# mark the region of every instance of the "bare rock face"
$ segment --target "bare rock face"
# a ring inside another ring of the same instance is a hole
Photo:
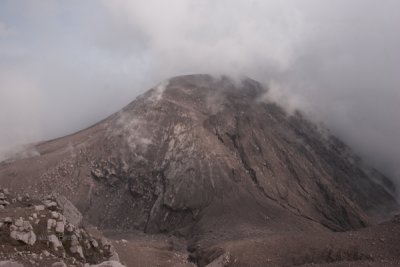
[[[36,145],[37,156],[0,164],[0,183],[10,188],[19,188],[36,197],[42,197],[50,193],[67,196],[78,209],[63,214],[71,221],[79,222],[83,220],[104,229],[141,230],[152,233],[172,233],[192,240],[189,249],[195,261],[199,260],[200,247],[227,239],[238,238],[260,232],[317,231],[343,231],[361,228],[381,219],[397,208],[393,184],[379,172],[368,167],[344,144],[324,129],[312,123],[299,113],[287,114],[278,104],[268,101],[268,89],[250,78],[239,82],[224,78],[217,79],[207,75],[190,75],[171,79],[141,96],[117,113],[97,124],[76,134]],[[45,209],[53,209],[61,204],[57,199],[44,202]],[[74,254],[80,255],[80,248],[72,245]],[[223,254],[209,251],[214,259]]]
[[[55,194],[54,197],[59,207],[61,207],[61,208],[63,212],[63,216],[72,224],[78,226],[81,224],[82,220],[82,215],[79,211],[65,196]]]
[[[169,83],[148,92],[98,126],[97,137],[93,137],[93,144],[88,140],[86,147],[90,160],[88,168],[93,180],[91,206],[81,205],[92,219],[98,217],[98,224],[104,227],[138,228],[149,232],[180,231],[184,234],[192,226],[204,232],[225,220],[230,221],[232,229],[244,223],[290,229],[327,228],[337,231],[353,229],[368,225],[377,210],[396,205],[392,195],[394,188],[390,181],[382,175],[365,167],[346,145],[308,121],[300,114],[288,115],[275,103],[261,101],[269,92],[258,83],[251,80],[235,83],[228,79],[214,79],[209,76],[188,76],[171,79]],[[101,215],[97,211],[106,206]]]

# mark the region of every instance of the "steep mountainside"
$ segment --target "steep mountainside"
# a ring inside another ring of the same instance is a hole
[[[171,79],[139,97],[122,110],[90,128],[69,136],[35,145],[32,149],[36,156],[3,162],[0,166],[0,182],[2,186],[25,192],[39,199],[50,193],[57,193],[68,197],[82,213],[85,221],[100,228],[126,231],[139,230],[148,233],[170,233],[187,239],[194,258],[199,257],[199,247],[211,246],[223,240],[239,239],[250,234],[301,231],[325,232],[353,230],[370,225],[384,218],[397,208],[393,184],[379,172],[364,165],[345,144],[298,113],[289,116],[279,105],[268,101],[268,90],[255,81],[248,79],[238,82],[225,78],[216,78],[206,75],[190,75]]]

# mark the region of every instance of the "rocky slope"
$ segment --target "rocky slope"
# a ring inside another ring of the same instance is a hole
[[[207,75],[193,75],[173,78],[142,95],[119,112],[92,127],[67,137],[37,144],[31,147],[33,157],[16,157],[0,164],[0,184],[41,200],[50,193],[66,196],[82,212],[84,222],[106,230],[133,231],[170,234],[186,239],[191,260],[202,266],[223,255],[223,247],[205,255],[203,251],[233,240],[241,240],[249,236],[270,233],[306,232],[321,233],[353,230],[372,225],[391,215],[397,208],[394,186],[385,176],[367,166],[344,144],[324,129],[310,122],[299,113],[287,114],[278,104],[268,101],[268,90],[255,81],[248,79],[239,82],[224,78],[217,79]]]
[[[32,200],[29,195],[19,196],[11,195],[8,189],[0,189],[0,199],[3,203],[3,207],[0,211],[0,238],[1,242],[0,255],[0,260],[14,261],[21,266],[88,266],[92,264],[100,263],[111,259],[118,260],[118,256],[115,252],[111,242],[104,238],[97,238],[92,235],[82,227],[81,222],[82,217],[78,210],[66,199],[61,196],[48,196],[41,201],[37,200]]]

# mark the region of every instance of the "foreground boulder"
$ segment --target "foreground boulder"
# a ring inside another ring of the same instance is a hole
[[[13,223],[10,227],[10,237],[14,239],[14,240],[21,241],[26,244],[31,245],[31,246],[35,244],[36,240],[36,236],[34,232],[33,233],[33,228],[29,221],[25,220],[21,217],[20,218],[15,220],[14,225]]]
[[[100,239],[94,237],[89,233],[80,225],[76,225],[70,222],[63,213],[65,207],[58,204],[57,197],[50,195],[41,200],[33,200],[26,197],[19,199],[0,211],[0,235],[1,239],[0,256],[0,260],[3,260],[0,266],[72,266],[85,266],[85,264],[95,264],[103,262],[112,258],[118,258],[110,242],[104,238]],[[67,215],[69,216],[72,209],[69,205]],[[75,210],[72,218],[78,218]],[[67,203],[64,198],[62,203]],[[64,262],[58,262],[61,258]]]

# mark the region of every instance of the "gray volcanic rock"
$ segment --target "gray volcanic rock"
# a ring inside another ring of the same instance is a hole
[[[52,202],[56,200],[51,195],[42,201],[26,198],[11,204],[4,209],[0,211],[0,261],[5,260],[11,260],[16,262],[25,266],[52,266],[57,261],[62,260],[69,264],[61,266],[71,266],[82,267],[86,264],[96,264],[113,259],[118,257],[110,241],[106,240],[102,235],[94,237],[83,227],[79,225],[73,225],[63,214],[62,206],[56,204],[56,206],[50,206],[46,209],[36,210],[35,206],[40,203]],[[10,262],[2,262],[5,264],[13,264]]]
[[[63,216],[65,216],[66,220],[67,220],[74,225],[79,226],[81,223],[83,218],[82,215],[79,211],[66,197],[59,195],[55,195],[54,197],[57,203],[61,208],[63,212]]]
[[[299,114],[288,116],[277,104],[259,101],[266,90],[256,82],[249,79],[238,85],[227,79],[216,80],[208,76],[189,76],[172,79],[167,85],[162,85],[134,101],[120,112],[106,121],[107,126],[100,146],[92,162],[91,173],[101,191],[99,200],[93,201],[99,205],[105,205],[103,195],[118,192],[108,205],[122,201],[126,205],[116,205],[110,210],[116,218],[127,217],[129,224],[148,231],[172,231],[194,224],[210,227],[222,218],[231,222],[231,226],[248,222],[261,225],[279,223],[279,227],[286,227],[279,221],[290,221],[287,228],[304,228],[322,225],[335,230],[346,230],[365,226],[369,220],[367,213],[395,203],[390,191],[393,187],[388,179],[378,173],[366,171],[347,147],[334,137],[324,136],[318,128]],[[117,223],[110,217],[101,221],[106,228]],[[93,218],[99,208],[89,208],[89,214],[93,211]],[[129,203],[133,207],[127,210]]]
[[[191,75],[171,79],[139,97],[122,110],[90,128],[66,137],[38,144],[35,148],[40,156],[0,164],[0,183],[11,188],[18,188],[38,197],[54,192],[68,197],[83,215],[84,220],[102,228],[172,233],[190,238],[193,242],[189,250],[195,252],[202,243],[214,243],[219,240],[244,236],[261,231],[286,231],[327,230],[342,231],[360,228],[384,217],[397,207],[393,184],[379,172],[367,167],[348,147],[324,129],[312,123],[299,113],[287,114],[278,104],[268,101],[268,90],[254,80],[248,79],[238,82],[225,78],[216,78],[206,75]]]
[[[26,244],[30,245],[34,245],[36,241],[36,236],[34,232],[33,233],[33,228],[29,221],[28,220],[24,220],[20,218],[15,221],[15,223],[9,228],[11,229],[10,233],[10,237],[14,239],[15,240],[21,241]]]
[[[24,267],[23,265],[15,262],[9,261],[0,261],[0,267]]]

